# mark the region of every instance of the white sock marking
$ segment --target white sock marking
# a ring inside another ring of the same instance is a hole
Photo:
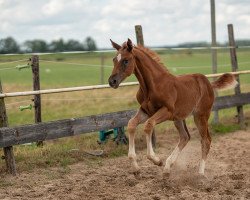
[[[180,150],[178,146],[177,146],[168,158],[167,157],[165,168],[166,170],[170,170],[171,164],[173,164],[175,162],[179,155],[181,151]]]
[[[199,173],[204,175],[205,165],[205,161],[202,159],[200,163]]]

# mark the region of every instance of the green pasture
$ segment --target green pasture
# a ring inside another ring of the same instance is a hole
[[[100,74],[101,57],[104,56],[104,79],[106,84],[112,69],[112,59],[115,55],[115,52],[110,52],[108,53],[96,53],[74,54],[64,54],[42,55],[40,57],[40,66],[41,86],[43,89],[59,87],[69,87],[87,85],[100,84],[101,79]],[[165,66],[174,74],[200,73],[204,74],[208,74],[212,73],[211,66],[211,55],[209,51],[203,50],[198,51],[196,50],[191,51],[189,50],[177,51],[171,50],[173,51],[159,51],[160,56]],[[27,62],[10,63],[3,64],[6,62],[29,58],[29,55],[7,56],[0,55],[0,77],[2,80],[3,84],[15,84],[23,87],[24,86],[28,88],[32,86],[32,75],[30,69],[16,70],[18,69],[1,70],[1,69],[14,67],[19,64],[26,64]],[[218,53],[218,72],[227,72],[231,70],[231,65],[229,52],[221,49]],[[250,50],[239,50],[238,54],[239,70],[246,70],[250,68]],[[244,83],[249,83],[250,79],[247,75],[240,77]],[[134,80],[136,78],[132,77],[126,81]],[[45,61],[52,61],[54,63],[48,62]]]
[[[138,87],[121,88],[115,90],[111,89],[66,93],[51,95],[42,95],[42,109],[43,121],[48,121],[52,120],[96,114],[121,110],[137,108],[138,105],[135,99],[135,95]],[[97,53],[93,52],[89,53],[61,54],[63,53],[54,54],[40,55],[40,69],[41,89],[67,87],[100,84],[101,58],[104,57],[104,79],[106,84],[109,76],[112,70],[112,59],[115,55],[115,52]],[[211,55],[209,50],[180,50],[182,51],[169,50],[165,51],[158,51],[163,63],[168,68],[171,73],[178,75],[178,74],[197,73],[208,74],[212,73],[211,66]],[[4,92],[11,92],[28,90],[32,90],[32,73],[30,68],[19,70],[14,67],[21,64],[27,64],[30,55],[0,55],[0,77],[2,81]],[[19,111],[18,107],[21,105],[27,105],[32,104],[32,96],[24,97],[6,98],[6,102],[10,125],[33,123],[33,111]],[[226,72],[231,71],[230,55],[228,50],[218,50],[218,72]],[[239,66],[239,70],[246,70],[250,69],[250,49],[239,49],[237,53]],[[242,85],[242,91],[249,91],[250,75],[241,75],[240,78]],[[135,77],[133,76],[125,81],[136,81]],[[232,94],[233,90],[220,93],[223,94]],[[26,59],[27,61],[13,62],[13,61]]]

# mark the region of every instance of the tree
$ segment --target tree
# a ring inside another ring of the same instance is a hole
[[[27,41],[24,43],[25,51],[28,52],[33,52],[31,53],[40,52],[47,52],[49,50],[48,45],[45,41],[41,40],[33,40],[31,41]]]
[[[209,43],[205,42],[185,42],[187,43],[182,43],[177,46],[181,48],[185,48],[200,47],[205,47],[209,46]]]
[[[14,53],[18,53],[20,52],[20,48],[17,42],[11,37],[6,37],[8,38],[1,39],[0,42],[0,53],[3,54]]]
[[[68,40],[65,46],[66,46],[66,49],[64,50],[71,51],[83,51],[84,49],[84,47],[79,41],[71,39],[69,40]]]
[[[94,40],[90,37],[87,37],[84,42],[84,46],[86,50],[91,51],[97,50],[97,47]]]
[[[54,52],[61,52],[65,51],[66,47],[66,45],[63,39],[61,39],[57,40],[52,41],[51,45],[50,43],[50,50]]]
[[[236,44],[239,46],[250,46],[250,40],[248,39],[238,39],[240,40],[236,40]]]
[[[85,51],[83,50],[93,51],[97,49],[96,43],[95,42],[93,38],[89,37],[86,38],[83,43],[73,39],[68,39],[70,40],[65,41],[61,38],[62,39],[55,40],[50,43],[48,43],[45,41],[40,39],[28,40],[24,42],[20,48],[19,44],[11,37],[6,37],[8,38],[0,39],[0,52],[1,54],[14,53],[29,52],[27,53],[48,52],[53,52],[74,51]]]

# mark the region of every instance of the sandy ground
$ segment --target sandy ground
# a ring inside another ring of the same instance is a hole
[[[142,200],[151,199],[155,200],[168,199],[250,199],[250,132],[240,131],[222,136],[214,136],[212,146],[207,162],[206,171],[207,179],[201,178],[198,174],[198,166],[200,155],[200,142],[195,136],[185,148],[172,169],[169,179],[163,179],[162,174],[163,167],[154,166],[151,162],[146,159],[145,150],[138,152],[138,156],[139,164],[142,169],[141,177],[135,177],[130,171],[130,165],[126,156],[113,159],[106,159],[98,164],[96,163],[91,165],[84,162],[69,166],[70,169],[66,171],[60,168],[36,169],[30,173],[22,173],[14,178],[9,175],[1,175],[0,199],[96,199],[104,199],[109,200],[113,199]],[[178,138],[168,134],[157,137],[160,147],[156,150],[162,159],[166,159],[176,144]]]

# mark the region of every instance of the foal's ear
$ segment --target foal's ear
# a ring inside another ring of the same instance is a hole
[[[130,53],[132,51],[133,47],[132,41],[128,38],[127,45],[127,49]]]
[[[121,47],[121,46],[114,42],[110,39],[112,46],[118,51]]]

